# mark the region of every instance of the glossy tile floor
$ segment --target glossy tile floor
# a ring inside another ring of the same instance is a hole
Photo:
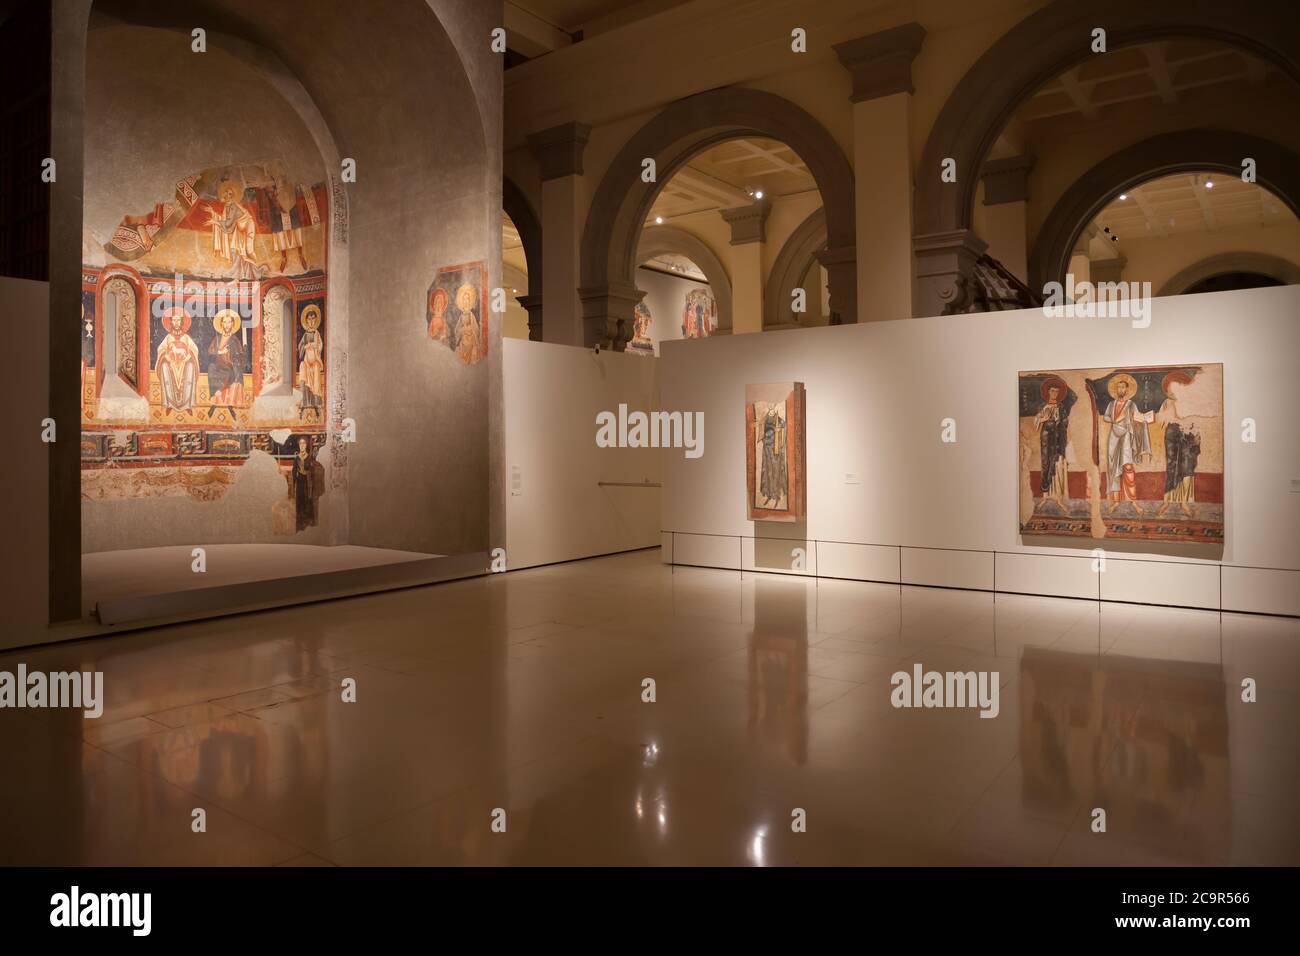
[[[68,711],[0,710],[0,864],[1298,864],[1300,856],[1300,620],[958,592],[665,567],[653,551],[2,655],[0,669],[103,670],[107,706],[99,721]],[[1001,713],[991,720],[970,709],[894,709],[889,676],[916,663],[928,670],[998,671]],[[1244,677],[1258,681],[1258,703],[1239,702]],[[207,833],[191,832],[192,809],[206,809]],[[1094,806],[1107,810],[1106,833],[1090,830]],[[341,700],[341,680],[356,680],[356,703]],[[790,831],[795,807],[806,812],[806,833]],[[654,678],[656,702],[642,702],[642,679]],[[494,809],[505,810],[506,833],[492,832]]]

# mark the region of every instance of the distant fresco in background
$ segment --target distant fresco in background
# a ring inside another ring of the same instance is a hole
[[[683,338],[700,338],[710,336],[716,332],[718,320],[716,303],[712,294],[708,289],[696,288],[687,293],[683,311],[682,334]]]
[[[745,398],[747,514],[749,520],[795,521],[806,516],[806,485],[805,396],[803,383],[790,382],[781,384],[747,385]]]
[[[325,443],[328,192],[324,183],[305,185],[288,178],[279,160],[212,167],[173,183],[158,182],[158,195],[172,195],[147,213],[125,215],[106,243],[87,231],[82,245],[94,261],[83,264],[80,316],[82,497],[91,500],[177,496],[206,501],[220,499],[253,453],[271,455],[286,483],[286,495],[266,503],[277,515],[294,504],[295,458],[318,453]],[[315,506],[280,522],[284,534],[316,524]]]
[[[1019,440],[1020,532],[1024,534],[1223,544],[1224,534],[1224,465],[1223,366],[1219,364],[1019,372]]]
[[[464,364],[471,365],[486,357],[488,349],[487,302],[487,275],[485,263],[477,261],[440,268],[429,290],[426,305],[426,323],[428,337],[450,349]]]
[[[655,345],[651,335],[652,317],[650,310],[643,302],[639,302],[634,306],[633,327],[633,334],[626,347],[627,351],[632,354],[655,356]]]

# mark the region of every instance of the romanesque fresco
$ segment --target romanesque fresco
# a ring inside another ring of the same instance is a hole
[[[453,351],[464,364],[471,365],[486,357],[488,349],[487,273],[485,263],[478,261],[440,268],[428,292],[426,306],[426,324],[428,337]]]
[[[90,500],[181,495],[204,501],[219,498],[254,451],[272,455],[286,481],[286,499],[294,499],[297,461],[305,448],[314,456],[325,444],[326,418],[328,192],[326,184],[305,185],[288,180],[278,161],[210,168],[170,185],[172,196],[144,214],[126,214],[103,246],[103,262],[83,265],[81,411],[82,495]],[[316,523],[314,497],[288,532]]]
[[[626,351],[631,354],[646,356],[655,356],[655,345],[651,334],[652,314],[644,302],[639,302],[634,306],[633,327],[633,334],[626,346]]]
[[[805,391],[802,383],[788,382],[776,384],[747,385],[745,401],[746,453],[746,495],[748,519],[793,522],[806,516],[806,476]]]
[[[1128,367],[1019,373],[1020,531],[1027,535],[1055,535],[1222,544],[1224,535],[1223,367],[1218,364]]]
[[[716,301],[708,289],[698,288],[690,290],[687,294],[683,310],[682,333],[683,338],[701,338],[716,333],[718,320]]]

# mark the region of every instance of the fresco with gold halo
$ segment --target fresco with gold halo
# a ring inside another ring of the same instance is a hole
[[[185,495],[200,501],[219,498],[254,451],[273,456],[286,483],[285,497],[310,513],[284,522],[287,534],[315,523],[314,502],[324,488],[303,490],[304,451],[313,457],[325,444],[328,333],[327,270],[329,203],[326,183],[306,184],[290,181],[278,161],[209,168],[174,183],[159,183],[160,201],[149,211],[127,211],[103,248],[104,262],[83,265],[81,315],[81,441],[84,499]]]
[[[1224,539],[1224,448],[1223,367],[1220,363],[1019,372],[1019,442],[1020,530],[1023,535],[1051,535],[1222,544]]]
[[[488,350],[487,272],[485,262],[477,261],[439,268],[427,295],[425,320],[427,335],[432,340],[448,348],[466,365],[472,365],[486,357]]]

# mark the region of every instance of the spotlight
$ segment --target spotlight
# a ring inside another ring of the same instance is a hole
[[[1116,235],[1111,236],[1113,242],[1114,241],[1118,241],[1119,239],[1120,238]]]
[[[658,225],[662,225],[664,221],[663,216],[655,216],[655,223]]]
[[[1207,179],[1205,183],[1205,188],[1210,189],[1214,188],[1214,182]]]
[[[1118,196],[1119,200],[1123,201],[1127,200],[1127,195],[1126,193],[1122,193]]]
[[[761,189],[754,194],[754,198],[758,200],[763,199],[764,194]]]

